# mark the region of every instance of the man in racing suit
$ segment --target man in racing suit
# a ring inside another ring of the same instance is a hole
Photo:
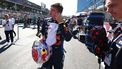
[[[64,47],[63,49],[64,40],[69,41],[72,37],[72,36],[67,27],[67,26],[62,17],[61,14],[63,10],[63,8],[61,4],[60,3],[56,3],[52,5],[51,6],[50,14],[52,18],[49,20],[49,24],[47,25],[49,25],[47,30],[47,34],[45,36],[44,34],[46,41],[47,39],[46,43],[48,43],[46,44],[50,46],[51,44],[52,50],[52,54],[47,62],[46,62],[42,65],[41,69],[52,69],[53,66],[54,68],[55,69],[63,69],[64,55]],[[53,35],[49,35],[50,33],[49,34],[49,29],[53,26],[55,25],[56,29],[55,27],[52,31],[54,31],[55,28],[56,33],[51,34]],[[55,39],[56,37],[56,41],[55,43]],[[53,36],[54,34],[54,38]],[[49,38],[49,42],[48,40]]]

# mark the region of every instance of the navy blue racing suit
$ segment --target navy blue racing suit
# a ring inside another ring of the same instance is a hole
[[[68,31],[66,31],[66,27],[65,26],[64,27],[65,23],[61,23],[63,24],[60,24],[56,33],[56,42],[53,46],[52,44],[52,54],[47,62],[46,62],[42,65],[41,69],[52,69],[53,66],[54,68],[55,69],[63,69],[64,55],[64,47],[63,49],[64,40],[69,41],[71,40],[72,36],[70,32]]]

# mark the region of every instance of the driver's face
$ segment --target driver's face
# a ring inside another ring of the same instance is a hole
[[[50,12],[51,17],[52,17],[54,20],[57,14],[58,14],[58,10],[54,7],[51,7]]]

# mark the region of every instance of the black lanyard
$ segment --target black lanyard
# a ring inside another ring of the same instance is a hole
[[[7,19],[6,23],[9,27],[9,21]]]
[[[112,40],[110,46],[112,46],[115,41],[116,38],[121,34],[122,34],[122,29],[121,31],[122,25],[122,23],[120,23],[116,22],[116,26],[112,29],[113,31],[112,32],[114,35],[113,39]],[[117,33],[117,36],[115,36],[116,35]]]

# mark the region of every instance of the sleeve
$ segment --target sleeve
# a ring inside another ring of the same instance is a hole
[[[15,19],[14,18],[10,19],[12,20],[12,25],[16,24],[15,23]]]
[[[66,41],[70,41],[72,37],[72,34],[71,33],[65,25],[64,23],[60,24],[59,25],[59,29],[60,27],[61,34]]]

